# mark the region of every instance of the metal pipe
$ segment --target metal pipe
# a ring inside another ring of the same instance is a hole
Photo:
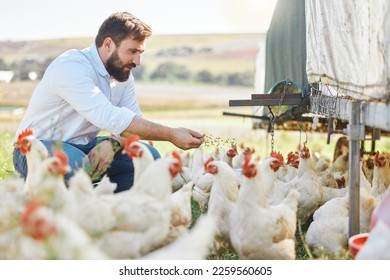
[[[359,173],[360,165],[360,141],[364,139],[364,125],[361,125],[360,106],[360,102],[351,102],[350,118],[348,126],[349,144],[349,182],[350,186],[349,199],[349,236],[350,236],[360,233],[360,171]]]

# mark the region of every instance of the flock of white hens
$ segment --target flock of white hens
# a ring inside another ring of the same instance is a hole
[[[297,224],[311,222],[305,235],[307,246],[335,253],[348,248],[349,197],[347,148],[333,163],[327,158],[312,154],[305,144],[298,153],[294,151],[287,155],[286,162],[280,153],[273,151],[268,158],[261,159],[255,158],[253,148],[241,146],[239,151],[235,145],[206,153],[202,148],[195,149],[193,154],[174,151],[155,161],[148,148],[135,136],[129,137],[123,149],[133,160],[135,171],[133,187],[128,191],[114,193],[116,186],[105,176],[97,186],[93,184],[89,175],[82,169],[77,170],[69,182],[65,183],[64,175],[69,169],[67,156],[59,149],[50,156],[44,145],[36,139],[31,129],[26,129],[19,136],[17,145],[26,156],[29,173],[26,179],[10,175],[0,182],[0,259],[179,259],[184,260],[207,259],[212,253],[218,257],[227,252],[233,252],[240,259],[296,260],[296,236]],[[360,259],[390,259],[390,194],[387,190],[390,184],[390,155],[377,152],[371,161],[362,161],[360,193],[360,228],[362,232],[371,232],[366,244],[355,258]],[[192,199],[198,203],[202,212],[195,222],[192,215]]]

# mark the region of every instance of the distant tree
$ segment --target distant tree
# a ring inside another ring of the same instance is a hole
[[[152,73],[150,77],[151,80],[176,80],[174,79],[183,80],[187,80],[191,77],[191,73],[185,66],[176,64],[177,63],[171,62],[165,62],[161,64],[157,66],[157,67]]]
[[[195,79],[197,82],[211,84],[209,83],[214,83],[216,80],[212,73],[210,71],[206,70],[199,71],[196,75]]]
[[[10,66],[1,58],[0,59],[0,70],[10,70]]]
[[[252,86],[254,82],[254,74],[251,72],[245,72],[243,73],[231,73],[227,74],[226,79],[226,83],[227,85],[246,86]]]
[[[132,73],[135,79],[138,80],[144,80],[146,75],[145,72],[146,74],[146,66],[142,65],[139,66],[132,70]]]
[[[177,65],[177,67],[175,69],[175,77],[180,80],[190,80],[192,75],[191,73],[192,72],[188,70],[186,66],[182,65]]]
[[[172,74],[174,70],[175,66],[175,64],[171,62],[166,62],[157,66],[155,70],[152,73],[150,77],[153,80],[161,80],[168,79]]]

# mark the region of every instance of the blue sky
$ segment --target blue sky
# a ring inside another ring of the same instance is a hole
[[[129,11],[151,25],[155,34],[190,34],[213,33],[262,33],[267,31],[277,0],[0,0],[1,13],[0,18],[0,41],[9,40],[27,40],[74,37],[95,36],[102,21],[112,13],[119,11]]]

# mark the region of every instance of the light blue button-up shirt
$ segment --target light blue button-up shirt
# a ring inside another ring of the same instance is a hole
[[[135,93],[135,84],[132,74],[126,82],[119,82],[111,78],[104,66],[98,54],[95,43],[88,48],[81,50],[70,50],[57,57],[49,66],[40,82],[31,97],[28,107],[16,133],[15,140],[23,129],[28,127],[33,129],[37,138],[43,140],[59,140],[77,144],[88,144],[102,129],[118,137],[127,127],[136,115],[141,116],[141,111]]]

